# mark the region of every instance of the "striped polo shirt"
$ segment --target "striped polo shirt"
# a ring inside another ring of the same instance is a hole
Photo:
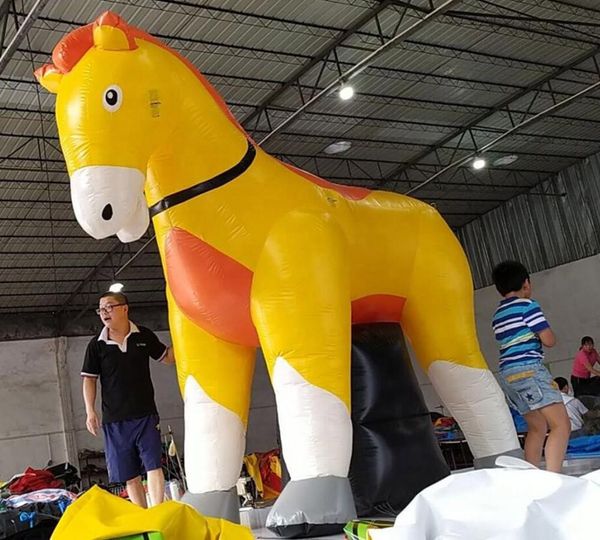
[[[497,308],[492,321],[492,325],[496,339],[499,343],[500,353],[499,365],[501,370],[510,367],[515,367],[519,365],[527,366],[541,363],[544,357],[541,342],[537,334],[550,327],[538,303],[534,300],[515,297],[510,297],[502,300]]]

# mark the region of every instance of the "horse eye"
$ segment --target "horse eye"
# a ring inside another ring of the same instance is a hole
[[[120,107],[122,103],[122,91],[120,87],[116,85],[111,85],[104,91],[103,100],[103,105],[106,110],[110,112],[116,112]]]

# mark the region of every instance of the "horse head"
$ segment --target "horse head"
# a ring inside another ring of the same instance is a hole
[[[114,234],[123,242],[136,240],[144,234],[149,224],[148,208],[144,195],[144,186],[149,159],[162,140],[169,136],[172,119],[168,113],[177,99],[172,90],[165,84],[166,74],[154,57],[151,61],[147,48],[140,47],[137,40],[143,32],[127,25],[118,15],[106,12],[93,23],[75,30],[58,43],[53,52],[53,62],[38,69],[35,74],[41,85],[56,95],[56,113],[60,142],[70,177],[72,202],[77,220],[86,232],[98,240]]]

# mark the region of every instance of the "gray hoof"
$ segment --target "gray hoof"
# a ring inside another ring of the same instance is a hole
[[[281,537],[286,538],[291,538],[317,536],[339,533],[348,521],[356,518],[356,511],[348,478],[329,476],[288,482],[268,516],[266,523],[267,528]]]
[[[496,459],[501,456],[510,456],[519,458],[524,460],[524,451],[520,448],[516,449],[505,452],[498,454],[487,456],[480,458],[476,458],[474,461],[474,468],[477,469],[492,468],[496,468]]]
[[[197,494],[186,492],[180,501],[193,507],[203,515],[209,517],[222,518],[235,523],[240,523],[239,506],[239,501],[235,487],[228,491],[215,491]]]

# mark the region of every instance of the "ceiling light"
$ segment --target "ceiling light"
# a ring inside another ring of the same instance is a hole
[[[519,159],[518,155],[513,154],[509,155],[502,156],[493,161],[492,165],[497,166],[504,166],[509,165],[513,163]]]
[[[336,154],[344,152],[350,149],[353,144],[349,141],[338,141],[331,144],[324,148],[323,152],[326,154]]]
[[[114,282],[116,283],[112,283],[109,288],[109,292],[116,293],[121,293],[124,287],[124,284],[119,282]]]
[[[484,158],[480,157],[478,157],[474,159],[472,163],[472,167],[476,170],[480,170],[486,167],[487,166],[487,162]]]
[[[343,85],[339,91],[339,95],[340,99],[344,100],[348,100],[352,98],[354,95],[354,89],[352,86],[348,85]]]

